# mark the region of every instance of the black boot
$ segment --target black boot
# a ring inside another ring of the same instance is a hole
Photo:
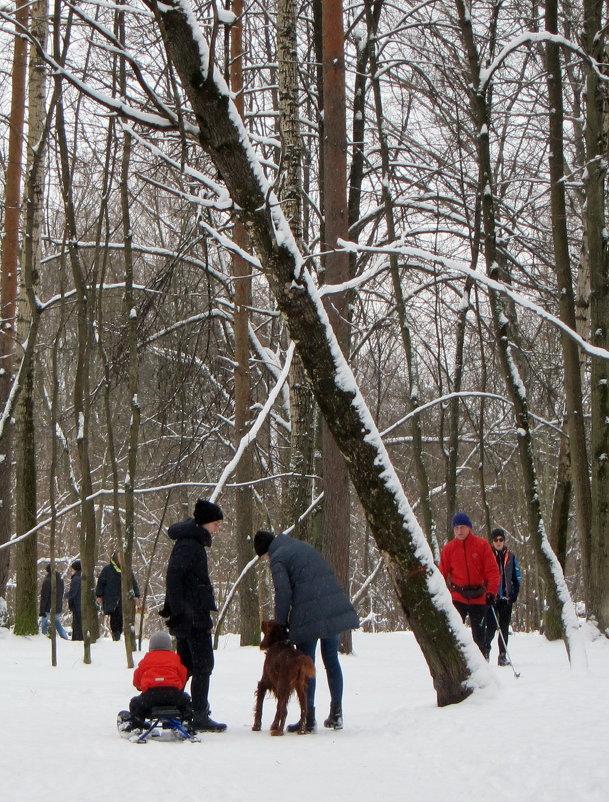
[[[306,720],[306,724],[305,728],[307,733],[311,733],[315,731],[316,727],[315,712],[315,708],[313,707],[308,709],[307,714]],[[300,728],[300,722],[288,725],[286,729],[291,733],[299,732]]]
[[[203,713],[194,713],[191,726],[193,730],[200,732],[222,732],[227,729],[227,725],[224,723],[220,723],[215,721],[210,718],[210,711],[208,707]]]
[[[341,703],[331,703],[330,710],[328,718],[324,722],[324,727],[332,729],[339,730],[343,728],[342,706]]]

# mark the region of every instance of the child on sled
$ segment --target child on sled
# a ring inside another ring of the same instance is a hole
[[[118,715],[117,725],[120,733],[135,733],[144,729],[147,718],[154,707],[172,706],[179,710],[183,721],[188,722],[192,717],[191,697],[183,690],[187,680],[187,670],[173,649],[170,634],[163,632],[156,632],[150,638],[148,652],[139,663],[134,672],[133,685],[142,692],[130,700],[129,711],[121,711]]]

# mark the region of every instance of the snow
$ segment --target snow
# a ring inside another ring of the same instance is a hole
[[[271,738],[268,732],[275,701],[266,699],[262,733],[251,732],[254,692],[264,657],[256,647],[241,648],[236,634],[221,637],[211,687],[212,715],[229,726],[224,734],[202,734],[201,743],[153,742],[141,747],[119,738],[115,724],[116,715],[134,693],[123,645],[104,638],[92,647],[92,665],[82,663],[82,644],[57,640],[58,667],[50,666],[50,640],[40,635],[23,639],[0,628],[0,678],[5,716],[0,748],[0,773],[15,799],[45,798],[51,802],[97,802],[101,799],[194,800],[294,800],[298,802],[333,799],[366,802],[380,795],[389,802],[407,799],[436,802],[447,799],[487,799],[496,802],[594,802],[606,799],[609,773],[606,751],[609,710],[609,641],[586,634],[590,671],[576,675],[570,670],[563,642],[548,643],[541,635],[516,633],[507,646],[521,676],[496,665],[496,646],[492,651],[490,670],[497,680],[495,688],[477,692],[460,704],[438,709],[428,670],[412,633],[354,634],[354,655],[341,658],[345,679],[345,730],[337,732],[319,727],[314,735]],[[327,686],[322,667],[318,677],[317,718],[320,723],[328,712]],[[295,720],[296,705],[292,701],[288,721]]]

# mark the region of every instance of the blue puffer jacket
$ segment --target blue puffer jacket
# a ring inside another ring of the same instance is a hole
[[[292,538],[287,535],[279,535],[270,543],[269,554],[275,593],[275,620],[289,628],[289,639],[296,643],[338,635],[344,631],[359,628],[359,619],[352,605],[337,581],[331,568],[318,551],[309,544]]]

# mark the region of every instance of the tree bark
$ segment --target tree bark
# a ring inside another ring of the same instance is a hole
[[[468,641],[444,583],[434,563],[432,553],[407,501],[376,428],[346,362],[272,190],[264,178],[220,76],[212,69],[207,73],[207,56],[192,27],[193,19],[178,0],[153,6],[161,23],[168,52],[182,82],[199,129],[199,141],[221,173],[249,233],[298,350],[317,401],[337,443],[347,461],[349,473],[377,543],[383,553],[398,597],[428,664],[440,706],[461,701],[471,692],[470,676],[474,668],[483,669],[483,659]]]
[[[551,615],[560,621],[564,640],[571,661],[579,665],[586,661],[584,648],[579,635],[579,626],[571,598],[561,569],[548,541],[541,509],[541,502],[534,457],[528,401],[510,345],[510,337],[513,326],[510,322],[510,310],[506,309],[498,292],[491,289],[489,294],[493,323],[499,358],[506,386],[514,408],[515,424],[529,528],[538,558],[538,564],[546,583],[547,601]],[[463,0],[455,0],[471,81],[471,104],[473,121],[476,128],[479,168],[479,192],[481,196],[484,239],[484,255],[488,275],[497,280],[510,280],[504,259],[497,245],[495,208],[489,141],[490,113],[484,93],[480,91],[480,61],[473,32],[471,16]]]
[[[563,128],[564,124],[563,97],[563,87],[559,44],[546,42],[546,53],[549,117],[549,162],[552,229],[560,317],[574,332],[577,327],[574,290],[570,256],[565,189]],[[582,382],[579,350],[574,340],[561,332],[561,343],[564,365],[564,390],[567,409],[568,459],[559,461],[559,470],[566,465],[570,468],[570,485],[574,489],[579,537],[582,551],[582,562],[585,591],[589,592],[591,571],[591,517],[592,501],[582,393]],[[546,30],[554,34],[558,33],[558,0],[547,0],[545,10]],[[556,520],[557,526],[565,520],[559,515]],[[564,484],[556,490],[566,490]]]
[[[15,412],[16,426],[16,486],[15,490],[16,534],[20,536],[35,526],[37,517],[37,483],[34,403],[35,349],[40,314],[35,293],[40,268],[42,223],[43,171],[46,140],[45,124],[46,74],[44,63],[38,52],[33,50],[29,72],[29,86],[28,143],[25,229],[20,299],[19,341],[27,343],[22,376],[22,383]],[[17,584],[15,622],[15,634],[25,635],[38,633],[37,586],[37,535],[32,535],[17,545]],[[47,0],[36,0],[31,9],[31,33],[44,45],[47,33]],[[50,577],[54,587],[54,574]]]
[[[324,283],[339,285],[350,278],[350,262],[348,253],[339,247],[338,239],[348,239],[348,228],[346,146],[345,68],[342,0],[326,0],[322,4],[322,86],[324,126],[323,131],[323,204]],[[324,494],[322,536],[322,549],[343,589],[349,591],[350,511],[349,476],[344,457],[325,419],[322,430],[323,444],[322,470]],[[350,338],[348,293],[331,293],[325,303],[326,311],[343,353],[348,357]],[[350,633],[344,633],[341,648],[349,654],[352,648]]]
[[[236,445],[246,436],[250,426],[251,388],[249,358],[249,309],[251,305],[251,271],[247,262],[235,253],[232,259],[234,282],[234,325],[235,359],[234,379],[235,413],[234,437]],[[239,575],[252,558],[253,500],[251,481],[254,477],[253,445],[249,444],[246,448],[236,468],[235,477],[238,485],[235,494],[237,571]],[[260,640],[260,626],[255,574],[251,571],[244,579],[238,588],[240,618],[240,646],[258,645]],[[243,29],[241,19],[243,12],[243,0],[233,0],[232,9],[238,19],[231,29],[230,41],[231,49],[230,84],[235,97],[235,104],[241,118],[244,114],[243,77]],[[247,231],[240,219],[236,219],[232,239],[246,251],[249,246]]]
[[[11,513],[13,506],[12,470],[13,454],[13,427],[7,406],[10,397],[13,378],[17,300],[17,285],[20,219],[21,215],[21,183],[26,81],[27,77],[27,43],[24,37],[15,35],[13,45],[12,86],[7,162],[5,180],[4,215],[4,235],[2,239],[0,301],[0,317],[2,324],[0,331],[0,412],[7,417],[0,433],[0,544],[7,543],[11,535]],[[10,562],[10,548],[0,549],[0,598],[5,598]],[[18,0],[15,12],[16,29],[27,29],[29,20],[29,3]]]

